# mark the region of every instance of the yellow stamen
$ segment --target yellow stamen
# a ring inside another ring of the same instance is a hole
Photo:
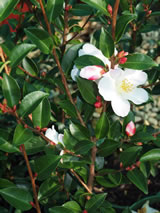
[[[122,81],[122,82],[120,86],[124,92],[128,92],[127,93],[132,91],[134,87],[135,86],[126,79],[125,79],[123,80]]]

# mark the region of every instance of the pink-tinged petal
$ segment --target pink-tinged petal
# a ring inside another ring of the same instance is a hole
[[[96,80],[100,78],[101,78],[104,73],[104,71],[102,67],[96,66],[87,66],[83,68],[82,68],[80,72],[80,76],[83,78],[90,80]]]
[[[136,88],[131,92],[123,94],[123,98],[124,97],[129,100],[138,105],[143,103],[147,102],[147,101],[149,97],[147,92],[142,88]]]
[[[135,125],[133,121],[130,121],[127,125],[125,131],[127,135],[131,137],[132,136],[135,134],[136,130],[136,129]]]
[[[111,103],[112,108],[116,115],[123,117],[127,116],[130,110],[130,105],[129,101],[128,101],[124,99],[120,96],[116,95],[118,96],[116,98],[115,96]]]
[[[140,70],[125,69],[124,76],[124,78],[126,78],[133,84],[135,85],[133,86],[138,86],[144,84],[147,80],[147,74],[144,72]]]
[[[116,96],[117,96],[117,94],[115,84],[115,80],[112,78],[111,77],[109,73],[109,72],[105,74],[104,75],[101,79],[100,79],[98,83],[98,87],[100,95],[105,99],[103,100],[110,101]]]

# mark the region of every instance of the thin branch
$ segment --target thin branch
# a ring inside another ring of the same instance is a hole
[[[28,171],[31,181],[33,191],[35,203],[35,208],[36,206],[37,213],[41,213],[40,205],[39,205],[37,192],[36,188],[35,179],[33,176],[33,175],[30,165],[29,161],[25,148],[24,144],[20,146],[22,147],[22,151],[27,167]]]
[[[31,74],[24,69],[20,66],[17,67],[23,71],[23,72],[29,76],[38,80],[42,80],[37,76],[35,76]]]
[[[90,194],[92,194],[92,190],[89,189],[89,188],[77,174],[73,169],[70,169],[71,172],[83,186]]]
[[[84,24],[83,24],[81,28],[83,29],[87,24],[89,21],[93,16],[92,13],[87,19]],[[79,32],[77,32],[65,43],[68,43],[72,40],[79,35]]]
[[[0,47],[0,56],[2,60],[3,64],[4,63],[6,62],[5,59],[2,47]],[[10,73],[9,69],[6,63],[4,66],[6,74],[9,75]]]

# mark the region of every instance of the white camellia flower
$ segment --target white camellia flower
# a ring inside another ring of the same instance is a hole
[[[123,117],[127,116],[130,110],[130,105],[129,101],[131,101],[136,104],[138,105],[143,103],[147,101],[148,99],[148,94],[145,90],[141,88],[136,87],[145,83],[147,79],[147,75],[145,72],[138,70],[127,69],[123,70],[119,68],[115,68],[117,69],[110,69],[110,71],[103,75],[103,76],[99,81],[98,86],[99,92],[106,101],[111,101],[111,105],[113,109],[114,112],[119,116]]]
[[[74,65],[73,69],[71,71],[71,76],[74,81],[76,80],[76,76],[81,76],[83,78],[90,80],[96,80],[102,77],[102,76],[105,72],[103,67],[99,66],[87,66],[83,68],[80,70]],[[83,45],[82,49],[79,50],[78,55],[79,57],[85,55],[89,55],[94,56],[100,59],[105,65],[106,67],[107,65],[109,69],[111,65],[111,63],[108,58],[105,57],[101,51],[102,50],[97,49],[94,45],[88,43]]]
[[[45,136],[55,143],[56,144],[61,143],[64,147],[63,138],[64,135],[63,134],[59,134],[55,129],[54,125],[52,125],[52,128],[48,128],[46,132],[45,131]]]

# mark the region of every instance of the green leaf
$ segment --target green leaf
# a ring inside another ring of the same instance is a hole
[[[85,55],[78,57],[74,62],[77,68],[80,69],[87,66],[96,65],[105,67],[105,64],[98,58],[94,56],[90,55]]]
[[[96,179],[97,183],[107,188],[110,188],[117,187],[117,184],[113,183],[108,177],[109,176],[96,176]]]
[[[44,150],[46,143],[45,141],[40,138],[42,137],[34,136],[33,136],[31,141],[29,141],[25,143],[25,148],[28,156],[29,155],[34,154],[44,151]]]
[[[14,107],[12,106],[17,105],[20,99],[21,94],[20,93],[20,89],[18,84],[15,79],[10,76],[6,74],[4,74],[3,77],[2,86],[3,94],[7,101],[7,105],[10,107]]]
[[[154,136],[153,137],[151,133],[142,131],[137,132],[133,137],[132,135],[131,141],[134,142],[148,142],[153,140],[157,140],[156,139]]]
[[[104,112],[101,116],[96,125],[95,134],[96,134],[96,138],[99,139],[106,137],[108,133],[109,129],[109,120],[106,113]]]
[[[28,28],[24,30],[29,39],[43,52],[41,53],[48,54],[52,51],[53,44],[53,41],[50,35],[46,31],[42,29],[32,28]]]
[[[94,145],[94,143],[90,141],[84,140],[85,141],[81,141],[78,143],[77,144],[74,149],[75,153],[80,154],[87,154],[89,151]]]
[[[22,63],[25,70],[33,76],[37,76],[38,70],[38,68],[33,60],[27,57],[23,59]]]
[[[4,151],[5,152],[12,153],[16,152],[20,152],[20,150],[16,147],[3,138],[1,136],[0,139],[0,150]]]
[[[25,128],[20,124],[18,124],[15,130],[13,140],[13,144],[16,146],[18,146],[27,142],[31,140],[33,136],[33,135],[32,131],[26,128]]]
[[[50,103],[47,98],[44,98],[34,111],[33,110],[32,116],[34,127],[39,126],[41,128],[43,128],[47,126],[50,120],[51,114],[51,108]]]
[[[62,59],[61,65],[64,72],[68,74],[69,70],[73,67],[73,62],[76,58],[78,54],[79,49],[81,48],[83,44],[79,44],[75,45],[69,48],[64,55]]]
[[[29,210],[33,207],[30,204],[31,201],[33,200],[31,195],[29,191],[21,188],[15,187],[8,187],[10,188],[1,189],[0,192],[1,196],[12,206],[16,208],[24,211]]]
[[[59,190],[61,186],[55,182],[55,179],[51,178],[48,179],[41,184],[38,192],[38,199],[41,200],[42,200],[51,196]]]
[[[75,108],[72,103],[68,100],[62,100],[58,103],[65,113],[69,115],[74,118],[77,118],[77,114]]]
[[[7,0],[3,1],[3,0],[0,2],[0,22],[2,21],[10,15],[11,12],[12,14],[12,12],[16,6],[18,4],[19,0],[13,0],[15,1],[11,0]]]
[[[123,164],[124,168],[125,167],[132,165],[135,161],[139,153],[142,149],[142,147],[138,146],[134,146],[127,148],[127,149],[122,152],[121,152],[120,156],[120,160]]]
[[[133,20],[137,18],[136,14],[131,14],[127,15],[121,15],[117,21],[116,27],[115,38],[116,42],[118,42],[122,36],[128,24]]]
[[[10,57],[11,65],[10,63],[11,68],[12,68],[16,67],[27,54],[36,47],[36,46],[32,44],[22,43],[24,44],[17,45],[13,48],[11,52]]]
[[[60,207],[54,207],[49,209],[49,213],[73,213],[75,212],[70,209],[64,207],[58,206]]]
[[[116,141],[112,140],[110,140],[106,139],[103,143],[104,144],[100,145],[98,153],[100,154],[98,155],[105,157],[111,155],[115,150],[116,152],[116,150],[120,145],[120,143]]]
[[[112,139],[119,139],[121,136],[122,131],[122,127],[120,122],[121,121],[117,120],[115,122],[114,121],[110,127],[109,132],[109,138]]]
[[[112,173],[114,174],[110,173],[109,172],[108,177],[111,181],[113,183],[117,186],[121,184],[122,177],[122,173],[120,172],[118,173],[114,173],[116,174]]]
[[[39,158],[35,159],[35,173],[36,171],[38,175],[38,179],[40,180],[43,180],[51,176],[51,174],[56,168],[61,158],[60,156],[52,155],[44,155]]]
[[[78,87],[82,96],[86,102],[90,104],[94,104],[96,101],[96,96],[94,92],[94,83],[95,82],[91,81],[81,78],[77,78],[77,81]]]
[[[102,27],[100,37],[99,46],[103,54],[108,58],[109,58],[113,55],[114,51],[114,42],[110,34],[103,28]]]
[[[104,14],[104,15],[109,16],[110,16],[107,10],[107,4],[106,0],[82,0],[82,2],[84,2],[94,8],[98,10]]]
[[[65,203],[64,202],[63,207],[64,207],[71,210],[75,213],[81,213],[82,211],[78,203],[74,201],[69,201]]]
[[[89,210],[89,213],[94,212],[101,206],[105,199],[107,194],[106,193],[102,193],[104,194],[93,195],[90,200],[87,201],[85,207],[88,212]]]
[[[146,194],[148,194],[148,189],[147,180],[145,176],[143,174],[139,169],[135,168],[134,170],[128,172],[127,175],[127,176],[132,183],[138,188]]]
[[[70,12],[72,15],[77,16],[88,16],[92,14],[93,12],[93,8],[86,4],[83,4],[77,3],[72,9]]]
[[[140,161],[144,162],[149,161],[159,161],[160,159],[160,149],[158,148],[154,149],[153,149],[145,153],[140,159]]]
[[[63,140],[65,147],[69,149],[69,150],[73,148],[78,142],[70,133],[69,131],[65,129],[64,131],[64,135]]]
[[[60,15],[63,8],[63,6],[64,0],[48,0],[47,3],[47,7],[46,11],[49,21],[50,22],[54,21],[55,18]]]
[[[44,98],[48,96],[48,94],[41,91],[34,91],[36,92],[32,92],[28,94],[23,98],[21,103],[20,106],[19,111],[19,115],[23,117],[24,116],[29,114],[33,112],[34,110],[40,103]]]
[[[76,139],[80,141],[81,140],[83,140],[90,139],[90,135],[88,129],[84,127],[79,124],[76,124],[72,122],[69,127],[71,133]]]
[[[0,189],[6,188],[9,187],[13,187],[15,184],[10,181],[6,179],[0,178]]]
[[[138,53],[134,53],[136,54],[128,55],[127,57],[127,61],[122,65],[121,66],[121,67],[126,68],[128,68],[140,70],[145,70],[155,66],[158,66],[157,63],[152,60],[152,58],[146,55]]]

